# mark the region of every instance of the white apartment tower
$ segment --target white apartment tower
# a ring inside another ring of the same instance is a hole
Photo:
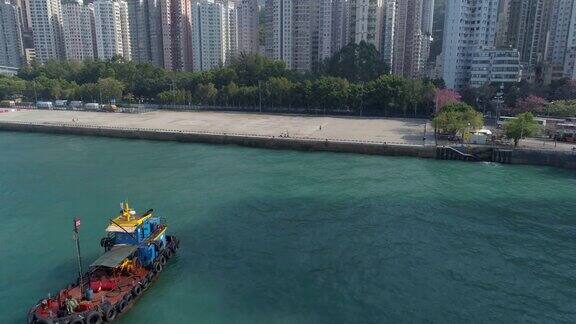
[[[459,89],[469,85],[472,59],[476,53],[483,48],[491,48],[494,44],[496,29],[499,0],[447,0],[446,7],[444,27],[443,46],[443,78],[448,88],[454,89]]]
[[[49,60],[53,59],[58,60],[64,58],[63,48],[62,21],[60,4],[60,0],[30,0],[30,10],[36,61],[40,63],[45,63]]]
[[[222,44],[223,44],[222,49],[223,64],[228,64],[231,60],[235,58],[238,52],[238,24],[237,11],[234,2],[229,1],[229,2],[222,2],[221,13],[222,28],[221,32]]]
[[[116,56],[121,56],[126,60],[131,60],[130,35],[128,17],[128,9],[126,1],[116,0],[96,0],[94,3],[94,10],[97,52],[98,59],[110,59]]]
[[[334,37],[340,37],[337,35],[332,35],[333,29],[333,24],[338,22],[333,22],[333,12],[338,2],[331,0],[319,0],[316,2],[317,8],[313,8],[313,16],[312,21],[314,25],[312,27],[312,42],[313,50],[312,48],[313,62],[321,62],[331,57],[333,52],[332,48],[334,41]]]
[[[236,5],[237,9],[238,31],[238,53],[249,54],[259,53],[259,41],[258,4],[257,0],[237,0]]]
[[[225,65],[235,55],[238,47],[237,42],[237,23],[233,2],[223,3],[217,3],[211,0],[204,0],[192,4],[192,27],[193,69],[196,71],[202,71]]]
[[[288,69],[292,69],[293,39],[293,0],[266,0],[265,9],[265,56],[272,60],[280,60],[284,61]]]
[[[66,59],[80,61],[87,59],[94,59],[92,31],[93,27],[92,23],[93,19],[94,10],[92,5],[84,5],[81,0],[62,4],[62,14],[65,54]]]
[[[2,2],[0,5],[0,66],[13,67],[20,67],[23,63],[24,50],[18,8],[8,2]]]

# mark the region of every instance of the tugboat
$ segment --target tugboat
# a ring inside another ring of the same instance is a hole
[[[158,276],[169,259],[173,257],[179,246],[179,240],[174,237],[166,234],[167,226],[164,220],[159,217],[154,217],[151,209],[139,216],[126,202],[121,204],[120,214],[110,222],[106,229],[107,235],[100,242],[105,252],[91,264],[87,272],[83,273],[78,232],[80,225],[80,219],[74,219],[74,237],[76,241],[78,265],[78,281],[61,290],[56,294],[40,300],[28,313],[28,324],[94,324],[111,322],[127,311]]]

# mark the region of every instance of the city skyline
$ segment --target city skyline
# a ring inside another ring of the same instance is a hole
[[[375,46],[391,73],[411,78],[442,78],[448,88],[476,87],[486,82],[517,82],[521,80],[545,82],[565,77],[576,78],[576,0],[479,0],[468,3],[452,0],[436,0],[445,6],[442,36],[442,52],[437,56],[432,54],[435,0],[268,0],[262,3],[257,0],[97,0],[90,3],[79,0],[3,0],[0,11],[4,18],[0,23],[0,65],[17,68],[34,60],[41,64],[51,60],[109,59],[118,56],[138,62],[148,62],[172,71],[201,71],[223,66],[240,54],[262,54],[270,59],[283,61],[288,68],[300,72],[312,71],[348,44],[364,42]]]

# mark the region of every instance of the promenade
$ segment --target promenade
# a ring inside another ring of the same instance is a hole
[[[104,127],[127,128],[225,134],[252,135],[267,137],[311,138],[344,141],[377,142],[381,143],[422,145],[426,120],[420,119],[382,119],[339,117],[320,117],[219,112],[186,112],[156,111],[138,114],[44,110],[26,110],[22,109],[0,113],[0,122],[31,123]],[[433,129],[429,122],[426,127],[426,141],[428,145],[434,144]]]

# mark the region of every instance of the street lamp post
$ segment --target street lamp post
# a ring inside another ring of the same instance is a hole
[[[258,80],[259,97],[259,112],[262,113],[262,105],[261,88],[261,82],[262,81]]]

